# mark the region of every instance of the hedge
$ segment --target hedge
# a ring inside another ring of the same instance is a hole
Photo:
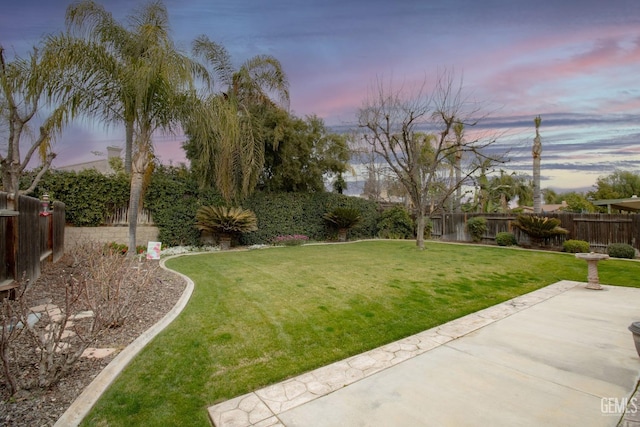
[[[258,192],[253,195],[243,204],[244,208],[251,209],[258,218],[258,231],[245,234],[241,237],[240,243],[244,245],[267,244],[280,235],[304,235],[315,241],[336,240],[337,234],[325,222],[323,218],[324,214],[338,207],[345,207],[359,209],[362,215],[362,221],[348,232],[348,239],[371,238],[376,237],[379,214],[376,203],[364,199],[333,193],[274,193]]]

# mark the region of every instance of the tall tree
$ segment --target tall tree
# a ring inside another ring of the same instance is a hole
[[[78,92],[84,93],[81,108],[89,115],[98,118],[108,125],[125,125],[127,135],[126,168],[131,168],[131,177],[129,209],[129,247],[133,254],[136,243],[137,214],[143,193],[145,179],[151,172],[153,153],[153,134],[157,131],[173,131],[184,111],[185,100],[192,99],[195,90],[194,78],[201,77],[208,83],[206,70],[175,47],[171,38],[167,10],[161,2],[156,1],[148,3],[128,18],[126,24],[119,23],[101,5],[89,0],[84,0],[73,4],[67,9],[67,22],[71,31],[76,30],[79,37],[64,35],[50,39],[50,43],[58,47],[62,60],[74,64],[84,80],[72,82]]]
[[[614,199],[629,198],[635,195],[640,197],[640,173],[631,172],[631,171],[617,170],[608,175],[599,177],[597,180],[593,191],[588,192],[587,196],[595,200]]]
[[[10,203],[17,207],[18,195],[31,193],[37,185],[43,175],[49,168],[55,156],[50,143],[76,112],[77,98],[61,84],[68,72],[57,60],[54,52],[50,51],[46,45],[40,48],[34,48],[26,58],[14,57],[13,61],[7,61],[4,48],[0,44],[0,120],[7,132],[6,153],[0,153],[0,168],[2,176],[2,190],[10,194]],[[20,190],[20,179],[35,154],[40,156],[41,168],[28,185],[26,189]],[[39,132],[33,133],[30,129],[30,124],[39,124]],[[26,139],[29,139],[26,152],[22,156],[21,149]]]
[[[486,155],[483,149],[492,143],[492,139],[485,140],[465,138],[461,138],[459,145],[449,143],[456,124],[461,123],[466,128],[474,126],[477,122],[479,110],[476,105],[463,97],[462,84],[455,86],[452,73],[442,73],[439,78],[432,94],[428,97],[424,92],[424,88],[410,95],[405,95],[400,91],[394,91],[379,82],[359,112],[359,125],[363,133],[362,137],[385,162],[407,191],[417,217],[417,247],[424,249],[424,236],[425,218],[431,210],[442,207],[447,198],[453,194],[460,185],[478,169],[478,163],[470,163],[460,175],[459,181],[447,186],[443,192],[440,185],[441,177],[441,166],[445,160],[458,152],[469,152],[480,157],[495,161],[500,160]],[[428,129],[433,132],[425,135],[420,129]]]
[[[323,120],[315,116],[309,116],[303,119],[294,116],[282,110],[272,110],[270,114],[263,120],[261,128],[266,150],[265,165],[259,186],[263,190],[271,191],[306,192],[319,192],[325,190],[324,177],[337,176],[347,171],[347,162],[349,158],[349,150],[344,136],[330,132],[324,124]]]
[[[289,102],[289,87],[287,78],[279,61],[270,55],[260,55],[250,58],[237,69],[233,67],[230,56],[224,47],[201,35],[193,43],[193,53],[204,59],[213,69],[212,73],[223,86],[221,90],[210,95],[207,100],[200,104],[199,109],[202,113],[188,119],[184,125],[190,140],[185,144],[187,156],[202,185],[214,183],[229,203],[238,203],[254,189],[264,166],[264,155],[265,144],[262,133],[260,115],[273,109],[287,111]],[[198,117],[206,121],[200,125]]]
[[[539,128],[541,123],[541,117],[537,116],[534,120],[536,136],[535,136],[532,149],[533,165],[533,210],[535,214],[541,213],[542,196],[540,184],[540,167],[542,148],[541,140],[539,132]]]

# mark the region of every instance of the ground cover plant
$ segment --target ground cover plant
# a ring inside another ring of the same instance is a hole
[[[561,280],[586,281],[586,264],[571,254],[533,251],[511,248],[436,243],[428,242],[424,251],[417,250],[413,241],[367,241],[343,245],[313,245],[185,256],[167,261],[167,266],[188,275],[195,281],[195,291],[185,311],[137,357],[101,399],[85,421],[84,425],[154,425],[209,426],[206,408],[211,405],[418,332]],[[637,286],[640,262],[609,259],[599,265],[601,283]]]

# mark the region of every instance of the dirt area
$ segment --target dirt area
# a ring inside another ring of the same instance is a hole
[[[153,274],[153,278],[142,292],[135,309],[128,316],[122,326],[110,328],[98,336],[97,340],[90,347],[117,349],[115,353],[104,358],[92,358],[82,357],[60,381],[45,389],[39,388],[18,391],[15,395],[10,396],[0,371],[0,426],[52,426],[71,404],[100,372],[117,354],[146,330],[162,318],[176,303],[187,285],[182,278],[160,268],[157,261],[146,261]],[[41,278],[32,284],[33,289],[41,302],[64,305],[64,281],[59,279],[68,274],[68,267],[74,260],[64,259],[54,264],[47,264]],[[38,357],[32,345],[17,346],[21,354],[16,356],[20,358],[22,365],[26,361],[34,366],[38,365]]]

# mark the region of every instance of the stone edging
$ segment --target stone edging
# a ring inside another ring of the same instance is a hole
[[[182,311],[186,306],[194,290],[194,282],[186,276],[165,267],[165,261],[172,258],[189,254],[178,254],[160,260],[160,267],[180,276],[186,281],[187,285],[180,298],[171,310],[159,321],[148,329],[115,357],[83,391],[56,422],[53,427],[63,427],[78,426],[104,392],[130,362],[148,343],[171,323]]]

